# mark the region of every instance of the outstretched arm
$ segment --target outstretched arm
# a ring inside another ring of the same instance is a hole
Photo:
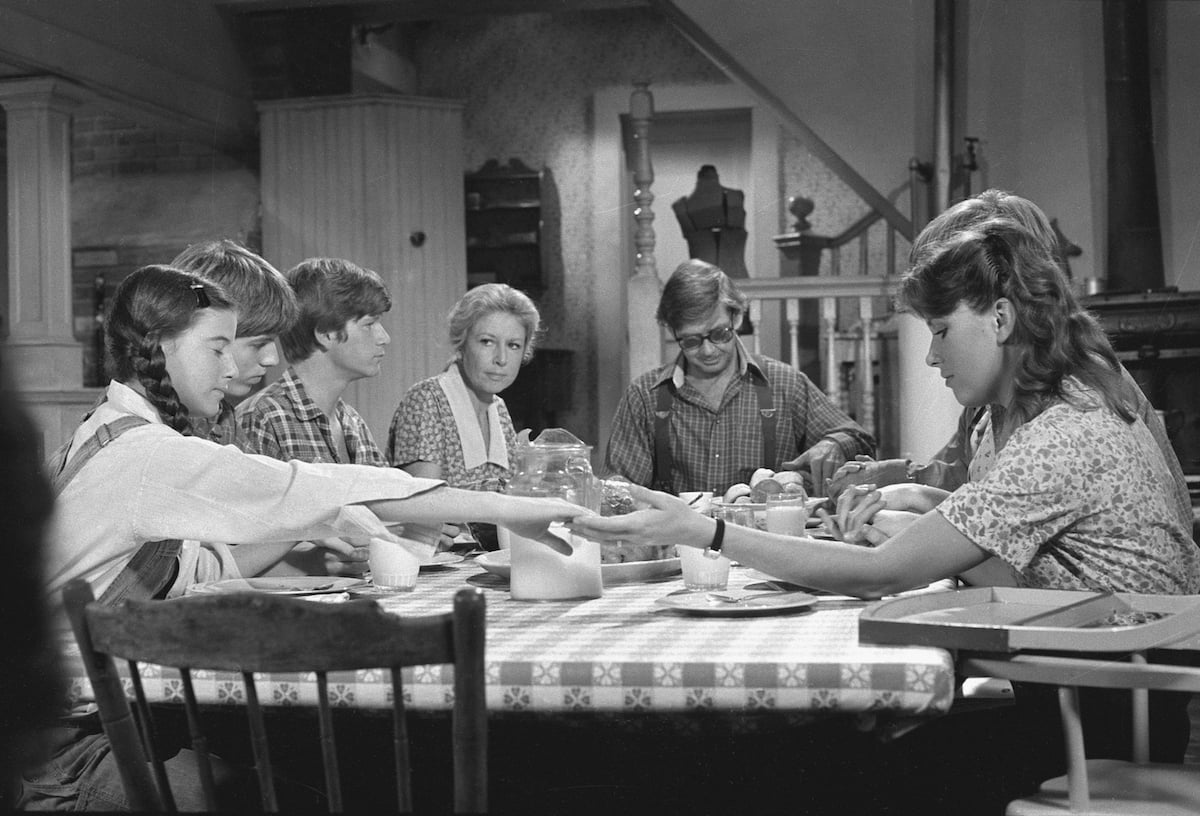
[[[879,529],[870,532],[872,547],[814,539],[803,540],[736,525],[726,526],[724,551],[729,557],[782,579],[802,585],[868,598],[876,598],[952,576],[983,562],[987,555],[934,511],[923,515],[897,535],[887,539]],[[575,518],[570,527],[581,534],[599,540],[623,539],[638,544],[666,544],[706,548],[715,532],[715,521],[691,510],[679,499],[636,487],[630,490],[636,500],[650,507],[624,516]]]

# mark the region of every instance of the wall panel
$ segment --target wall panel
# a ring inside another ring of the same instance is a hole
[[[394,305],[383,322],[393,339],[380,376],[351,385],[346,397],[368,421],[380,446],[384,445],[391,415],[405,390],[418,380],[440,371],[449,356],[445,316],[465,288],[462,110],[459,103],[408,96],[374,95],[293,100],[261,104],[263,240],[265,255],[284,270],[311,256],[341,257],[378,272],[391,293]]]

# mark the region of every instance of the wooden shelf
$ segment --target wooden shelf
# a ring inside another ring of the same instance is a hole
[[[535,297],[544,290],[540,252],[542,223],[541,210],[542,190],[542,174],[514,159],[503,167],[495,160],[488,161],[479,171],[466,174],[464,181],[466,213],[467,280],[469,287],[487,282],[506,283]]]

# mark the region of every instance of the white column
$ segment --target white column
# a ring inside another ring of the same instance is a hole
[[[0,81],[0,106],[4,107],[7,123],[7,160],[9,337],[7,355],[19,388],[25,391],[76,389],[82,385],[82,347],[73,335],[71,291],[72,281],[70,182],[71,140],[71,112],[83,99],[80,90],[53,77]]]
[[[935,369],[924,362],[929,345],[930,331],[919,319],[907,314],[902,314],[897,317],[898,337],[900,416],[900,456],[921,463],[927,462],[945,443],[955,431],[958,417],[962,409]]]

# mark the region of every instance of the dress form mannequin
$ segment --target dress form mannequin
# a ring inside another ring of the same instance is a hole
[[[746,241],[744,197],[743,191],[722,187],[716,168],[706,164],[700,168],[695,189],[690,195],[680,198],[672,205],[688,245],[690,256],[717,265],[732,278],[747,278],[748,272],[744,259]]]

